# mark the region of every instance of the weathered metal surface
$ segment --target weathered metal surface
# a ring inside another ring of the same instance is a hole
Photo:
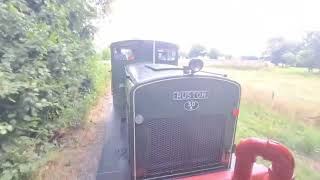
[[[128,40],[126,41],[121,41],[112,43],[110,47],[111,48],[112,80],[112,91],[114,102],[114,107],[119,111],[122,118],[126,117],[125,116],[125,100],[126,96],[124,87],[126,82],[125,83],[126,76],[125,69],[127,65],[139,63],[163,64],[178,65],[178,46],[174,44],[166,42],[159,41],[145,40]]]
[[[131,89],[129,107],[131,114],[129,114],[129,140],[131,147],[135,147],[130,150],[131,168],[138,179],[147,178],[175,176],[178,174],[183,174],[197,171],[220,170],[229,168],[230,158],[230,154],[233,148],[235,129],[237,117],[233,115],[233,111],[239,108],[240,87],[238,83],[225,78],[213,76],[203,76],[199,75],[189,76],[171,77],[167,74],[168,77],[147,82],[142,84],[138,83]],[[144,118],[144,122],[136,124],[133,118],[141,114]]]
[[[129,169],[128,150],[128,146],[127,139],[128,139],[126,123],[120,120],[120,116],[116,113],[113,110],[107,122],[106,129],[105,139],[103,149],[99,166],[97,173],[96,180],[129,180]]]

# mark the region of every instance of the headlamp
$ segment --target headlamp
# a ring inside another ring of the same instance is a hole
[[[199,59],[192,59],[191,61],[190,59],[189,65],[190,66],[188,66],[191,71],[192,75],[193,74],[197,72],[201,71],[204,65],[203,61]]]

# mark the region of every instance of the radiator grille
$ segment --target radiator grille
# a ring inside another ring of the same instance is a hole
[[[182,172],[200,168],[211,167],[220,163],[223,152],[223,141],[225,126],[224,117],[219,115],[211,116],[168,119],[150,119],[145,121],[138,129],[145,133],[145,138],[140,139],[141,143],[137,138],[137,155],[139,160],[137,164],[138,169],[144,169],[143,174],[144,177],[160,174],[170,174],[176,171]],[[146,148],[139,151],[140,144],[142,148]]]

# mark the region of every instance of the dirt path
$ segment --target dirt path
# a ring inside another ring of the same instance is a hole
[[[105,128],[107,116],[110,112],[112,104],[111,100],[111,96],[109,92],[104,96],[100,98],[96,106],[93,107],[88,116],[88,123],[84,127],[77,129],[69,131],[65,137],[62,140],[64,148],[63,146],[62,150],[55,154],[53,160],[48,162],[39,172],[36,179],[41,180],[95,180],[97,170],[103,145],[104,140]]]

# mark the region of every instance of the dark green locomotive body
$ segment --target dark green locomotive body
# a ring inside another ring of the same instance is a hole
[[[173,53],[176,57],[164,62],[159,61],[155,62],[156,53],[155,44],[153,44],[153,56],[148,56],[154,60],[122,62],[118,64],[117,60],[112,60],[113,101],[116,109],[126,121],[128,132],[130,175],[131,179],[170,179],[188,174],[226,169],[230,167],[232,153],[234,149],[234,141],[241,91],[240,84],[225,77],[204,72],[186,73],[183,68],[177,67],[177,55]],[[166,51],[170,52],[170,48],[177,53],[177,47],[170,44],[164,44]],[[111,48],[120,48],[121,44],[114,44]]]
[[[182,70],[168,65],[133,64],[126,68],[127,77],[126,82],[126,110],[128,123],[132,176],[137,178],[137,179],[172,176],[186,172],[192,172],[218,169],[229,168],[233,148],[235,131],[237,119],[236,113],[239,107],[240,87],[238,83],[223,77],[210,75],[203,73],[198,73],[194,75],[184,75]]]

